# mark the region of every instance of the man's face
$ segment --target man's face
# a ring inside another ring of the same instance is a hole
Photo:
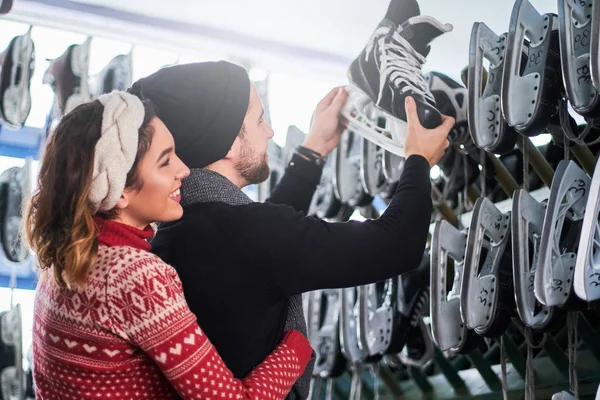
[[[236,163],[236,169],[248,184],[257,184],[263,182],[269,177],[270,171],[268,163],[268,153],[267,155],[268,141],[273,137],[274,132],[267,122],[263,119],[264,113],[263,105],[256,88],[254,84],[251,84],[251,89],[249,106],[243,124],[242,132],[239,137],[241,146],[240,155]]]

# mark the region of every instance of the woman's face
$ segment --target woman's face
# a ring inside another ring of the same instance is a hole
[[[180,191],[181,180],[189,175],[189,168],[176,156],[173,137],[168,129],[159,118],[154,118],[149,124],[154,131],[150,147],[138,165],[139,171],[139,177],[143,183],[140,190],[126,188],[120,201],[121,208],[120,219],[124,222],[142,229],[153,221],[164,222],[176,220],[182,217],[184,208],[180,205],[181,197]]]

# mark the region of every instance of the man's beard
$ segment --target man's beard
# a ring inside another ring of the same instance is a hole
[[[243,140],[243,145],[240,159],[236,165],[236,169],[248,185],[261,183],[267,180],[270,174],[270,168],[268,162],[268,156],[266,152],[260,159],[256,157],[256,153],[252,150],[247,142]]]

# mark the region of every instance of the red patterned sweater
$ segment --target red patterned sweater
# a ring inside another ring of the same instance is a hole
[[[37,400],[128,399],[174,399],[179,395],[185,399],[283,399],[304,370],[312,351],[305,337],[296,331],[288,332],[280,345],[243,380],[235,379],[197,323],[184,298],[181,283],[174,269],[149,252],[150,246],[147,239],[153,235],[150,227],[143,231],[112,221],[98,220],[100,228],[97,259],[91,270],[85,289],[73,290],[58,287],[50,272],[42,276],[37,288],[34,309],[33,353]]]

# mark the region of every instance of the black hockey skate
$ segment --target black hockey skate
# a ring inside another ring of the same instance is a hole
[[[348,126],[367,139],[389,151],[400,156],[404,155],[404,138],[406,131],[406,120],[404,100],[408,95],[413,96],[417,103],[417,110],[421,124],[427,128],[433,128],[441,124],[441,116],[435,105],[435,101],[421,72],[421,68],[430,49],[429,43],[437,37],[452,30],[452,26],[448,24],[444,25],[430,16],[415,15],[403,20],[384,19],[372,35],[363,51],[350,67],[349,72],[348,100],[341,114],[347,119]],[[383,129],[377,125],[377,115],[373,115],[374,110],[389,121]]]
[[[429,296],[430,270],[430,259],[429,254],[425,253],[419,266],[415,269],[401,274],[397,279],[397,294],[395,304],[395,314],[393,320],[392,341],[387,351],[387,360],[392,361],[397,358],[405,365],[421,366],[432,357],[433,345],[429,328],[423,322],[423,316],[427,314]]]

